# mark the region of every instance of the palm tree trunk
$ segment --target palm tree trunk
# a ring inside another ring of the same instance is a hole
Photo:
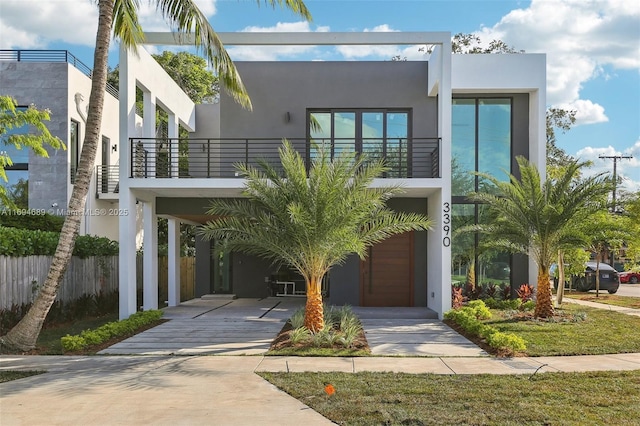
[[[317,277],[311,277],[310,281],[307,282],[306,289],[306,294],[307,298],[305,310],[304,326],[310,331],[315,332],[322,330],[324,326],[323,302],[321,290],[321,283],[322,279]]]
[[[534,312],[534,316],[537,318],[546,318],[552,316],[554,312],[553,307],[548,268],[540,266],[539,268],[537,280],[537,295],[536,304]]]
[[[58,289],[72,256],[76,238],[79,232],[81,221],[84,214],[86,200],[94,167],[100,133],[108,67],[108,55],[113,18],[114,0],[99,0],[99,18],[94,57],[94,65],[85,136],[73,189],[57,247],[45,282],[35,301],[25,316],[16,326],[0,339],[1,344],[10,348],[25,351],[35,348],[43,323],[57,295]]]

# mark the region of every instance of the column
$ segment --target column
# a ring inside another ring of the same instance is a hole
[[[157,218],[155,210],[155,198],[149,201],[145,201],[143,205],[143,228],[144,232],[143,239],[143,310],[158,309],[158,241]]]
[[[176,219],[168,219],[168,306],[179,306],[181,297],[180,294],[180,288],[181,284],[180,279],[180,268],[181,264],[180,249],[180,221]]]

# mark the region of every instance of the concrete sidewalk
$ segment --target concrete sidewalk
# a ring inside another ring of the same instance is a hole
[[[0,369],[15,370],[47,370],[44,374],[0,384],[0,421],[1,425],[120,425],[127,424],[190,425],[214,424],[219,425],[330,425],[330,421],[260,378],[255,372],[276,371],[286,372],[327,371],[354,373],[363,371],[448,374],[532,374],[539,372],[613,370],[640,370],[640,353],[610,355],[498,359],[485,357],[441,357],[437,358],[375,357],[350,358],[234,356],[100,356],[86,357],[64,356],[0,356]]]
[[[619,312],[624,314],[636,316],[640,316],[640,309],[636,309],[607,304],[581,300],[577,299],[570,298],[565,296],[563,299],[563,302],[577,304],[585,306]]]

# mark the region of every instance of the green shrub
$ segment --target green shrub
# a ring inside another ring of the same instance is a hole
[[[496,332],[489,334],[486,338],[487,342],[491,347],[510,350],[512,352],[520,352],[526,350],[526,345],[525,340],[518,336],[510,333]]]
[[[526,311],[530,311],[535,309],[536,302],[532,301],[533,300],[529,300],[525,302],[520,306],[520,309]]]
[[[468,305],[474,312],[477,319],[489,319],[492,315],[490,311],[482,300],[473,300],[468,303]]]
[[[24,212],[20,210],[16,211],[0,212],[0,225],[2,226],[21,229],[47,231],[60,233],[64,220],[64,218],[60,216],[51,215],[47,213],[43,214],[35,214],[40,212],[40,210],[28,210]]]
[[[480,319],[483,315],[485,320],[491,317],[490,310],[487,318],[485,311],[489,311],[482,301],[471,301],[469,305],[459,309],[449,311],[445,313],[444,318],[454,322],[462,328],[467,333],[471,335],[478,336],[486,340],[487,344],[491,347],[500,350],[506,350],[513,352],[524,351],[526,348],[526,342],[520,337],[514,334],[500,332],[495,328],[483,323]]]
[[[61,338],[61,342],[62,346],[65,351],[75,351],[82,350],[90,346],[101,344],[115,337],[120,337],[129,335],[133,333],[139,328],[152,323],[160,319],[163,313],[161,310],[148,310],[150,311],[138,312],[132,315],[127,319],[121,321],[109,322],[94,330],[86,330],[75,336],[68,335]]]
[[[521,308],[522,302],[519,298],[515,299],[497,300],[490,298],[484,301],[486,306],[492,309],[506,310],[507,309],[517,310]]]
[[[60,234],[55,232],[22,229],[0,226],[0,255],[18,257],[37,255],[46,255],[50,256],[54,254],[57,246]],[[81,258],[85,258],[93,256],[114,256],[118,254],[118,243],[109,239],[104,237],[90,236],[79,236],[76,240],[73,255]]]

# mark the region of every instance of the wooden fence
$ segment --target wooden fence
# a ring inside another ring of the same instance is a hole
[[[9,257],[0,255],[0,309],[9,309],[13,304],[20,305],[30,303],[34,300],[39,290],[44,283],[53,257],[45,256]],[[118,257],[113,255],[108,257],[93,257],[82,259],[74,257],[71,262],[64,276],[58,292],[57,300],[68,301],[77,299],[84,294],[97,294],[101,291],[108,292],[118,290]]]
[[[182,257],[180,265],[180,298],[181,302],[195,298],[195,257]],[[168,300],[168,257],[158,257],[158,285],[159,307],[164,306],[163,302]],[[143,289],[143,268],[142,257],[138,255],[136,268],[137,272],[137,289]]]
[[[53,256],[40,256],[14,257],[0,256],[0,309],[9,309],[14,304],[18,305],[30,303],[34,300],[47,275]],[[68,301],[77,299],[84,294],[97,294],[101,291],[106,292],[118,290],[119,276],[119,264],[117,255],[108,257],[73,258],[66,272],[58,292],[57,300]],[[195,257],[182,257],[181,262],[181,302],[194,298],[195,290]],[[158,274],[159,298],[161,302],[167,300],[168,279],[167,266],[168,259],[161,256],[158,260]],[[137,288],[142,290],[142,258],[139,256],[137,264]],[[160,302],[160,307],[165,306]]]

